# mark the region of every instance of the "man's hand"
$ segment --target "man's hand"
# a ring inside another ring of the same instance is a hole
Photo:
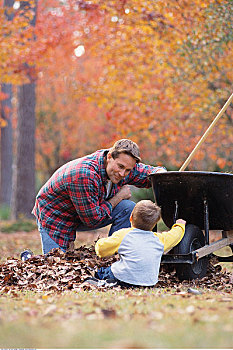
[[[167,172],[167,169],[163,167],[161,167],[157,169],[155,173],[162,173]]]
[[[74,241],[70,241],[68,244],[68,246],[66,252],[73,252],[75,247],[74,246]]]
[[[128,185],[124,185],[115,196],[108,200],[112,205],[113,208],[123,200],[125,199],[129,199],[131,197],[131,193],[130,186]]]
[[[182,219],[178,219],[177,221],[176,219],[176,223],[178,223],[186,225],[186,221]]]
[[[131,197],[131,193],[130,186],[128,185],[124,185],[119,191],[116,196],[120,197],[122,201],[124,199],[129,199]]]

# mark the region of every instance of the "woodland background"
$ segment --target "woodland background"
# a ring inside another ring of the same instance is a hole
[[[1,111],[0,121],[1,143],[1,172],[0,205],[10,207],[13,219],[23,215],[30,217],[37,190],[59,166],[70,160],[92,152],[97,149],[110,147],[116,139],[127,137],[139,143],[144,163],[165,165],[171,171],[179,168],[232,92],[233,30],[232,22],[233,4],[231,0],[171,0],[167,1],[105,0],[94,1],[77,0],[19,1],[5,0],[0,2],[0,77],[1,89],[0,93]],[[233,110],[231,105],[188,167],[191,170],[231,172],[233,163]]]

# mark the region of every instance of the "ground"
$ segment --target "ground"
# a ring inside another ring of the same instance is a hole
[[[195,281],[182,283],[176,282],[175,278],[171,273],[161,274],[161,284],[152,289],[132,289],[128,290],[112,289],[107,290],[88,286],[79,287],[74,290],[66,289],[60,292],[52,290],[46,291],[5,289],[0,295],[0,348],[7,348],[233,348],[232,331],[233,327],[232,312],[232,264],[222,264],[222,272],[215,268],[215,276],[207,276],[206,280],[201,282]],[[29,247],[36,255],[41,253],[39,234],[36,230],[28,233],[22,233],[0,234],[1,261],[2,267],[7,261],[7,257],[19,258],[20,251]],[[99,235],[105,235],[104,230],[93,233],[83,233],[78,236],[76,247],[85,244],[91,245]],[[226,284],[226,275],[229,277]]]
[[[33,230],[35,231],[29,232],[2,233],[0,230],[0,244],[1,252],[0,261],[5,261],[9,256],[16,257],[20,257],[20,253],[25,249],[29,248],[36,254],[41,254],[41,243],[40,236],[37,230]],[[76,242],[76,246],[79,246],[83,244],[87,244],[88,245],[93,243],[99,237],[103,237],[107,235],[106,229],[101,229],[91,232],[81,232],[78,234],[78,238]]]

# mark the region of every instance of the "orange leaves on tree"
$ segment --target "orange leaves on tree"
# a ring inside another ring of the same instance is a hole
[[[113,122],[118,135],[131,136],[135,137],[141,144],[145,143],[145,137],[149,138],[151,143],[159,150],[159,155],[175,166],[179,166],[195,145],[198,140],[231,92],[232,71],[231,67],[232,55],[232,39],[230,33],[232,6],[228,0],[216,5],[215,1],[186,1],[182,2],[172,1],[144,1],[143,4],[132,0],[124,3],[125,12],[111,1],[102,1],[100,6],[104,8],[105,14],[99,27],[92,34],[93,46],[89,48],[93,55],[100,55],[105,65],[102,75],[103,84],[96,87],[92,98],[108,110],[107,118]],[[218,154],[222,137],[226,138],[228,128],[232,131],[232,111],[229,107],[228,116],[224,119],[222,127],[218,128],[196,157],[192,165],[198,167],[201,160],[205,161],[206,168],[214,166],[208,154]],[[225,164],[232,164],[233,155],[223,150],[227,159]],[[228,146],[232,149],[232,140],[228,134],[227,139]]]
[[[5,48],[0,42],[0,52],[4,54],[1,68],[5,75],[6,80],[22,77],[27,80],[29,75],[37,79],[37,167],[45,169],[50,173],[55,167],[72,158],[91,152],[100,147],[108,147],[116,138],[129,137],[140,144],[145,161],[163,163],[171,168],[179,168],[231,93],[232,72],[231,3],[225,0],[218,4],[213,0],[176,1],[154,1],[146,0],[141,3],[136,0],[118,1],[73,1],[59,2],[55,0],[38,2],[38,13],[35,31],[26,26],[28,18],[16,17],[9,33],[12,43],[7,39],[7,26],[0,30],[5,42]],[[216,166],[220,168],[232,167],[232,118],[232,109],[230,107],[191,164],[191,168],[198,169],[200,165],[205,170],[212,169]],[[15,55],[10,59],[11,51]],[[34,71],[29,70],[35,65]],[[33,35],[36,39],[30,40]]]
[[[1,22],[0,31],[0,57],[1,55],[0,70],[1,82],[8,83],[20,83],[23,76],[22,72],[24,67],[21,65],[28,60],[26,60],[31,50],[31,39],[33,38],[34,34],[33,30],[30,25],[30,21],[32,20],[34,13],[30,8],[26,9],[22,11],[19,9],[15,11],[14,8],[4,7],[0,8],[0,24]],[[32,1],[34,7],[35,2],[36,1]]]

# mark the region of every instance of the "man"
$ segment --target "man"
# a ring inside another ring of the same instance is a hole
[[[76,231],[83,231],[97,229],[111,224],[109,236],[114,232],[122,228],[130,227],[130,216],[135,204],[130,200],[131,194],[129,185],[133,185],[147,188],[152,186],[147,176],[151,173],[167,171],[162,167],[154,167],[142,164],[139,149],[136,143],[127,139],[123,139],[116,142],[111,149],[98,150],[92,154],[86,156],[69,162],[58,169],[40,190],[37,196],[34,208],[32,212],[36,217],[41,238],[44,255],[54,248],[59,248],[64,251],[73,245],[76,237]]]

